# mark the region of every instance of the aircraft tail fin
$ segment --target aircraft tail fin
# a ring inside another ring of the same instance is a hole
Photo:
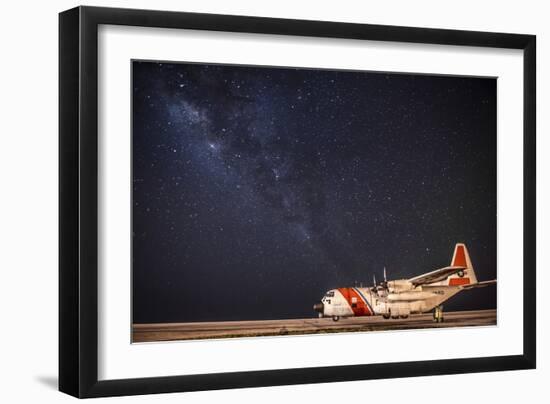
[[[447,278],[447,284],[450,286],[461,286],[473,284],[477,284],[477,278],[467,249],[465,244],[461,243],[457,243],[455,246],[453,257],[451,262],[451,266],[456,267],[463,267],[466,269],[453,274]]]

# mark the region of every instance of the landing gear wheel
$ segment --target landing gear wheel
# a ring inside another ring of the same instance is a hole
[[[392,315],[391,318],[394,319],[398,319],[399,317],[399,315]]]
[[[389,312],[387,313],[382,315],[384,319],[389,319],[391,315],[391,312]]]
[[[444,322],[443,311],[443,306],[440,305],[435,308],[433,316],[434,321],[438,323],[443,322]]]
[[[406,319],[410,316],[408,315],[401,315],[400,318],[405,319]]]
[[[337,321],[339,320],[339,316],[334,316],[333,315],[332,320],[336,322]]]

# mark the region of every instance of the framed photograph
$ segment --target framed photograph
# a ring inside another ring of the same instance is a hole
[[[535,318],[535,75],[536,41],[534,35],[512,34],[142,10],[79,7],[60,13],[60,258],[59,389],[78,398],[478,372],[535,368],[536,361]]]

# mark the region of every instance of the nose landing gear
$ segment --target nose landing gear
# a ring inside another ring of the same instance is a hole
[[[339,316],[334,316],[333,315],[332,320],[335,322],[339,320]]]

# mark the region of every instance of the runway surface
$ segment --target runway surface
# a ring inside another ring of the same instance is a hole
[[[435,328],[496,325],[496,310],[480,310],[476,311],[444,312],[444,322],[440,323],[434,322],[432,313],[413,315],[406,319],[393,319],[385,320],[381,316],[365,317],[342,318],[336,322],[329,318],[321,318],[245,321],[176,323],[133,324],[133,342],[173,341],[178,340],[223,338],[288,335],[320,333],[377,331],[403,329]]]

